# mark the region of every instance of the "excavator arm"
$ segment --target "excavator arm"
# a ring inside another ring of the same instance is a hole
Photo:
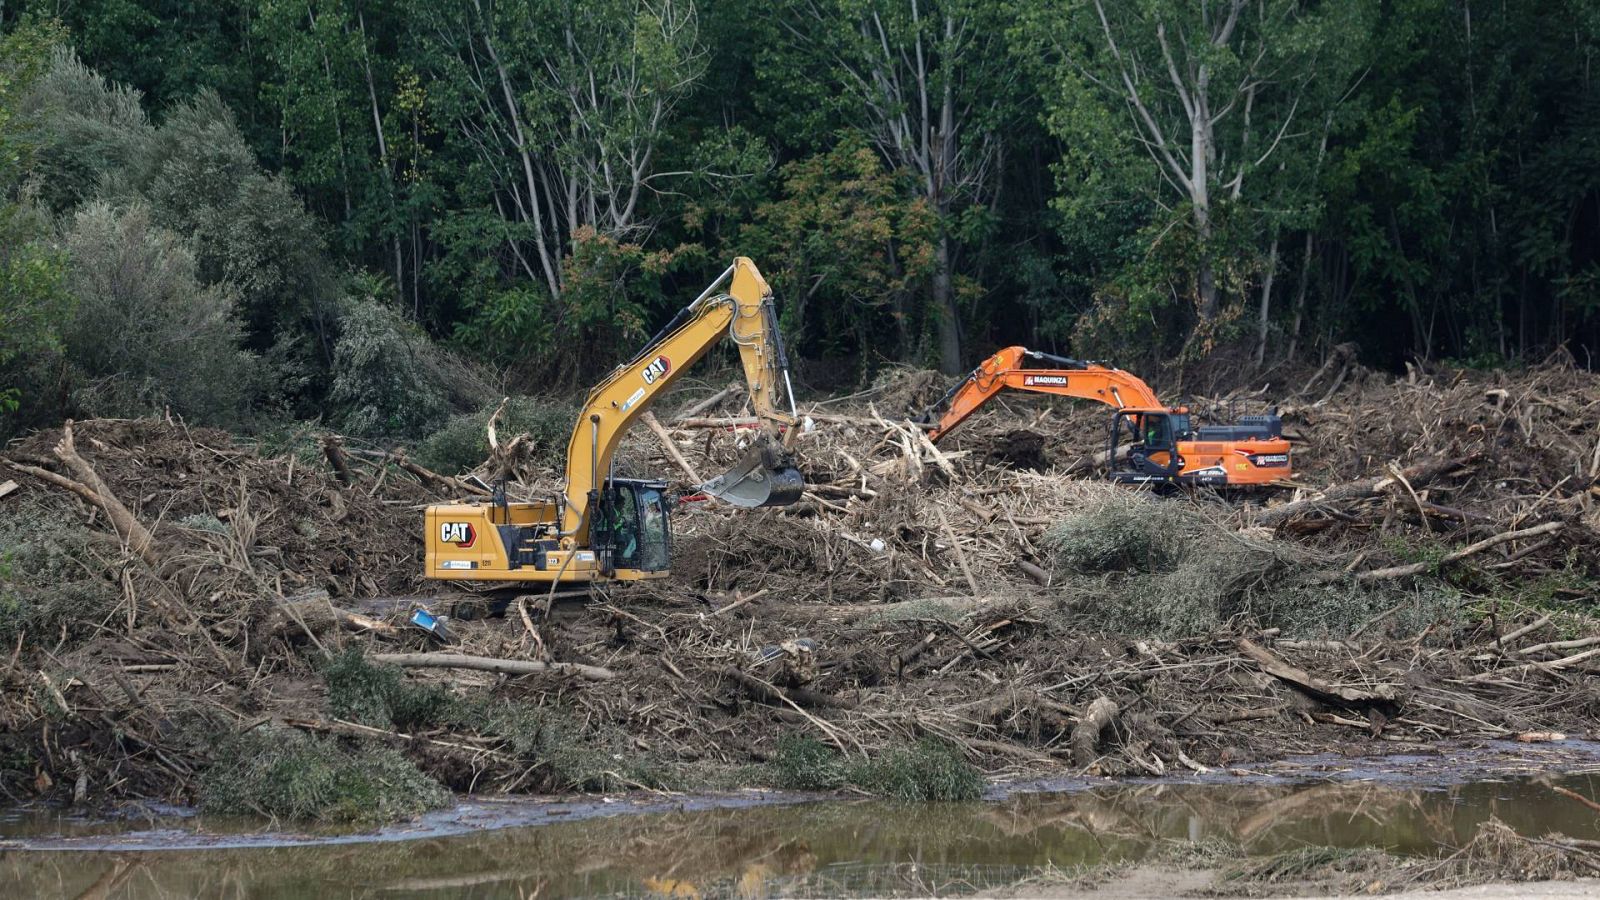
[[[738,347],[752,408],[762,424],[762,436],[742,462],[729,473],[700,486],[703,491],[739,506],[783,505],[797,500],[801,486],[800,475],[789,465],[781,441],[795,417],[780,407],[778,398],[790,392],[786,353],[779,332],[770,288],[750,258],[739,257],[698,298],[682,310],[627,363],[617,368],[590,391],[569,440],[560,534],[565,539],[581,540],[587,532],[589,511],[609,473],[617,449],[625,432],[649,406],[726,334]]]
[[[936,442],[953,430],[995,396],[1007,389],[1041,393],[1098,401],[1119,409],[1165,409],[1150,387],[1141,379],[1123,370],[1026,349],[1020,346],[1010,346],[995,353],[954,386],[920,418],[919,423],[929,429],[929,438]]]

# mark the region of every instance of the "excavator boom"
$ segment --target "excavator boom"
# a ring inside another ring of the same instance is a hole
[[[930,427],[929,438],[936,442],[952,431],[996,395],[1008,389],[1050,394],[1098,401],[1116,408],[1163,408],[1155,394],[1143,380],[1123,370],[1012,346],[996,352],[946,393],[944,397],[923,415],[922,424]],[[1029,363],[1049,363],[1056,368],[1028,368]]]
[[[650,405],[726,334],[737,344],[752,406],[761,423],[761,433],[742,461],[731,471],[698,487],[701,491],[743,508],[794,503],[803,491],[803,479],[791,463],[784,440],[795,418],[778,403],[789,390],[786,358],[769,287],[751,260],[741,257],[629,360],[601,380],[588,394],[569,439],[563,493],[549,501],[508,503],[500,490],[495,501],[434,505],[426,511],[427,544],[426,575],[431,578],[485,581],[588,581],[657,578],[669,574],[671,535],[668,515],[674,503],[662,481],[614,478],[612,462],[624,434]]]

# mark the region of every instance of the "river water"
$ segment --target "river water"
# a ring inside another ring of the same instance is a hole
[[[1307,781],[1270,775],[1176,783],[1073,783],[1070,790],[998,789],[982,803],[905,805],[850,798],[814,799],[758,793],[549,802],[470,799],[415,823],[366,834],[288,832],[256,823],[209,819],[171,810],[119,822],[94,821],[47,809],[0,813],[0,897],[326,897],[719,896],[951,895],[1011,883],[1044,871],[1140,860],[1159,846],[1228,844],[1262,856],[1310,845],[1385,849],[1398,854],[1430,855],[1470,839],[1479,824],[1494,816],[1525,835],[1552,833],[1600,841],[1600,816],[1550,789],[1554,783],[1592,798],[1600,791],[1600,774],[1571,774],[1553,779],[1512,773],[1452,780],[1448,759],[1435,759],[1432,776],[1394,777],[1396,766],[1373,772],[1347,766],[1331,778]]]

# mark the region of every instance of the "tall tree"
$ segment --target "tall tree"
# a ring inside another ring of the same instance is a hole
[[[432,50],[426,61],[437,79],[433,91],[448,122],[450,140],[466,152],[460,190],[493,206],[512,266],[558,299],[564,288],[561,260],[576,235],[586,228],[606,237],[637,240],[652,230],[646,199],[673,173],[659,170],[659,147],[679,105],[704,73],[705,57],[694,0],[469,0],[460,4],[418,4],[419,29]]]
[[[1054,96],[1054,125],[1121,118],[1112,128],[1129,181],[1121,189],[1143,192],[1157,211],[1158,232],[1181,223],[1192,234],[1195,312],[1202,323],[1217,319],[1222,308],[1221,257],[1231,249],[1219,230],[1226,215],[1237,228],[1239,213],[1265,205],[1277,189],[1268,173],[1289,166],[1290,149],[1311,140],[1327,109],[1346,88],[1359,57],[1350,49],[1361,45],[1364,10],[1357,4],[1312,4],[1299,0],[1127,0],[1077,0],[1062,10],[1053,3],[1031,8],[1025,28],[1052,62],[1060,89]],[[1064,143],[1074,139],[1071,133],[1057,133]]]
[[[786,0],[774,9],[780,34],[792,59],[789,65],[774,67],[769,77],[793,79],[821,71],[841,119],[866,134],[892,168],[914,174],[919,195],[938,221],[931,289],[940,369],[950,374],[964,370],[957,288],[960,218],[969,206],[992,203],[1013,72],[1004,53],[1004,8],[977,0]]]

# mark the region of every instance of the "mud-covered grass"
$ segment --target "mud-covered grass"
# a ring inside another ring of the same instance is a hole
[[[780,788],[809,791],[830,790],[851,786],[870,794],[905,802],[950,801],[973,800],[981,796],[986,783],[982,774],[961,756],[959,750],[946,742],[930,738],[920,739],[909,747],[888,749],[868,759],[849,757],[813,738],[800,735],[787,735],[779,739],[776,751],[769,764],[773,783]]]
[[[226,740],[217,750],[216,757],[204,776],[200,797],[202,810],[213,813],[258,815],[286,821],[370,825],[406,818],[448,804],[451,793],[395,750],[365,742],[352,742],[281,727],[263,726]]]
[[[110,616],[122,596],[116,585],[104,576],[107,567],[122,554],[118,546],[60,511],[22,500],[13,515],[0,517],[0,645],[13,648],[24,635],[48,636],[57,641],[73,642],[91,634],[97,625]]]
[[[1346,638],[1382,614],[1382,631],[1410,635],[1431,624],[1452,628],[1464,621],[1467,601],[1461,590],[1437,580],[1364,585],[1340,570],[1328,556],[1283,540],[1240,532],[1222,523],[1226,508],[1193,504],[1130,491],[1108,491],[1092,497],[1046,532],[1044,540],[1064,595],[1090,599],[1069,604],[1069,614],[1084,625],[1122,634],[1169,638],[1210,632],[1227,625],[1279,629],[1284,636]],[[1413,545],[1402,541],[1395,544],[1411,551]],[[1434,560],[1444,553],[1431,548]]]
[[[521,790],[548,793],[686,787],[686,781],[667,763],[636,751],[621,732],[611,728],[586,732],[569,712],[555,707],[537,707],[506,698],[462,695],[441,684],[413,682],[398,667],[374,664],[366,660],[360,648],[351,648],[322,666],[329,711],[334,717],[385,730],[473,734],[496,745],[497,755],[523,763]],[[424,766],[455,790],[473,790],[481,771],[461,767],[450,754],[423,754]]]

